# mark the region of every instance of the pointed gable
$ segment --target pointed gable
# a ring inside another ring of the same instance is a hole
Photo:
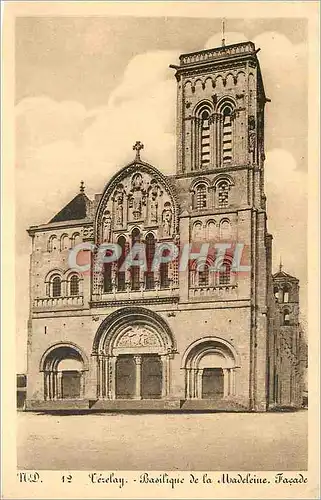
[[[86,219],[89,215],[91,203],[90,199],[86,195],[84,192],[80,192],[61,210],[49,221],[50,223]]]

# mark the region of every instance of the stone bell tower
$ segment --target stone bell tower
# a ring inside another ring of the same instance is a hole
[[[171,65],[176,71],[176,77],[178,84],[177,107],[177,174],[186,173],[205,172],[220,168],[228,169],[232,166],[240,166],[248,164],[256,165],[261,168],[264,160],[264,107],[266,100],[257,53],[254,43],[244,42],[237,44],[181,55],[179,66]]]
[[[170,66],[176,70],[177,90],[177,168],[176,179],[180,201],[180,239],[184,242],[206,241],[213,245],[218,242],[231,243],[230,248],[239,243],[244,247],[250,272],[230,273],[233,250],[227,251],[224,262],[228,275],[221,274],[207,277],[196,273],[180,277],[180,294],[188,301],[200,301],[209,296],[213,309],[226,306],[225,321],[229,322],[231,307],[242,307],[246,304],[248,316],[243,326],[237,325],[240,344],[250,337],[249,350],[245,355],[249,360],[250,408],[265,409],[267,398],[266,375],[265,369],[267,354],[266,347],[269,324],[268,315],[268,304],[271,287],[271,253],[272,237],[267,233],[264,185],[264,108],[267,100],[264,89],[256,47],[253,42],[244,42],[226,46],[223,39],[221,47],[180,55],[180,64]]]

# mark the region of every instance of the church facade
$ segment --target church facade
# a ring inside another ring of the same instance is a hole
[[[83,184],[76,197],[47,223],[30,227],[28,231],[32,241],[30,265],[30,314],[28,324],[28,376],[26,408],[30,410],[65,409],[124,410],[137,409],[201,409],[265,411],[278,406],[301,406],[306,353],[305,343],[299,322],[299,281],[282,270],[272,276],[272,237],[267,230],[266,198],[264,192],[264,110],[267,102],[256,48],[251,41],[182,55],[178,65],[173,66],[177,82],[177,162],[175,175],[166,175],[143,159],[143,144],[135,143],[133,161],[119,170],[92,201],[86,196]],[[110,258],[112,245],[118,249],[117,259]]]

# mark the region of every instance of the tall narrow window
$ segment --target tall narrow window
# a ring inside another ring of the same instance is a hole
[[[159,270],[160,276],[160,287],[163,288],[169,288],[170,284],[169,275],[169,267],[168,262],[162,262],[161,261]],[[164,257],[168,256],[170,251],[167,249],[165,249],[162,254],[163,258]]]
[[[210,163],[210,124],[209,120],[210,116],[208,110],[204,110],[201,115],[201,148],[200,146],[201,154],[201,168],[206,168]]]
[[[117,263],[117,290],[120,291],[125,291],[126,286],[126,282],[125,271],[121,270],[126,257],[126,240],[124,236],[120,236],[117,241],[117,242],[121,249],[121,255],[118,260]]]
[[[55,297],[60,297],[61,295],[61,279],[59,276],[55,276],[52,281],[52,296]]]
[[[289,290],[286,286],[283,291],[283,302],[285,303],[289,302]]]
[[[77,275],[73,275],[70,280],[70,295],[74,296],[79,295],[79,278]]]
[[[218,204],[219,208],[223,208],[228,206],[229,202],[229,185],[228,181],[224,180],[223,180],[217,185],[218,195]]]
[[[105,263],[104,266],[104,278],[103,282],[104,288],[104,292],[109,293],[112,291],[112,268],[111,263]]]
[[[148,291],[149,290],[154,288],[154,273],[152,269],[152,266],[155,253],[155,240],[154,235],[150,233],[146,237],[146,252],[147,270],[145,273],[145,287]]]
[[[223,111],[223,164],[231,163],[232,159],[232,127],[231,112],[231,108],[227,106],[226,106]]]
[[[201,270],[199,270],[198,277],[198,283],[200,287],[208,286],[209,282],[209,268],[208,264],[205,264]]]
[[[132,265],[131,268],[131,289],[134,290],[139,290],[140,288],[140,266],[138,265]],[[135,228],[132,233],[132,247],[135,245],[139,245],[140,243],[140,233],[139,229]],[[138,257],[133,260],[138,260]]]
[[[231,266],[230,262],[225,260],[219,272],[219,284],[222,285],[226,285],[230,284],[231,278]]]
[[[206,184],[201,183],[203,184],[198,184],[195,189],[195,208],[199,210],[207,207],[207,188]]]

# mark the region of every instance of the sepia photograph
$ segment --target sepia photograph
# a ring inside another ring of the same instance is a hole
[[[273,483],[307,483],[309,398],[308,369],[308,204],[309,200],[308,155],[309,123],[309,22],[305,16],[276,16],[277,4],[270,2],[271,15],[245,17],[238,11],[220,12],[220,2],[206,2],[209,9],[184,15],[184,8],[155,14],[137,3],[137,13],[128,15],[125,8],[95,15],[54,11],[37,15],[31,10],[15,16],[13,23],[14,172],[15,244],[15,365],[17,470],[28,471],[70,471],[90,471],[89,483],[110,483],[122,490],[128,481],[121,471],[136,471],[138,483],[180,484],[173,474],[179,471],[214,471],[219,484],[265,483],[261,471],[272,471]],[[254,2],[236,2],[247,11]]]

